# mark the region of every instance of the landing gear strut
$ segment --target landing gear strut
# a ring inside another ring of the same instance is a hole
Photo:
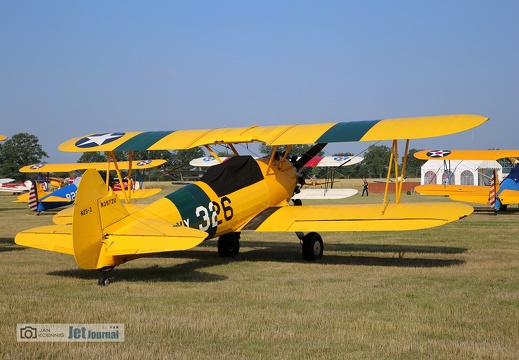
[[[221,257],[232,257],[236,256],[239,252],[240,244],[239,245],[240,233],[238,232],[232,232],[220,236],[218,240],[218,252]]]
[[[110,279],[108,276],[111,271],[115,267],[112,266],[108,267],[104,267],[98,270],[101,272],[101,275],[98,281],[98,285],[101,286],[108,286],[110,283]]]
[[[323,242],[321,236],[315,232],[311,232],[303,236],[300,232],[297,236],[301,239],[302,247],[302,251],[304,260],[309,261],[313,261],[321,259],[323,254]]]

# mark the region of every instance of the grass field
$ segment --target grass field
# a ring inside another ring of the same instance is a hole
[[[241,252],[237,258],[230,260],[218,258],[214,239],[190,251],[173,253],[131,261],[115,269],[112,274],[113,283],[107,287],[97,286],[98,273],[80,270],[71,256],[20,247],[14,244],[13,238],[19,230],[51,223],[52,214],[37,216],[29,213],[26,205],[12,203],[13,195],[0,194],[0,347],[1,359],[47,359],[66,358],[141,359],[145,358],[168,359],[314,359],[516,359],[519,353],[519,245],[518,228],[519,212],[516,206],[510,206],[508,212],[494,216],[482,206],[469,217],[442,227],[418,231],[385,233],[322,233],[326,253],[318,263],[304,263],[299,244],[295,234],[272,234],[242,233]],[[16,343],[17,323],[124,323],[126,329],[124,343]],[[450,201],[444,198],[404,195],[402,202]],[[343,202],[382,202],[382,195],[373,195],[368,198],[357,195]]]

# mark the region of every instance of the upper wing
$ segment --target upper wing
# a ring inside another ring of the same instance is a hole
[[[0,135],[0,141],[3,141],[7,139],[7,136],[3,135]]]
[[[61,144],[58,148],[63,151],[80,152],[93,151],[153,150],[186,149],[206,145],[225,143],[263,142],[269,145],[281,145],[363,141],[410,139],[434,137],[452,134],[470,129],[484,123],[489,118],[479,115],[462,114],[454,115],[386,119],[378,120],[315,124],[306,124],[271,126],[257,126],[237,128],[224,128],[196,130],[100,133],[71,139]]]
[[[382,206],[374,204],[359,205],[313,206],[291,206],[279,208],[270,208],[260,214],[245,226],[243,230],[254,230],[260,232],[298,232],[321,231],[393,231],[421,229],[443,225],[467,216],[473,212],[473,208],[469,205],[458,203],[425,203],[399,204],[389,203],[382,214]]]
[[[505,158],[512,158],[519,157],[519,150],[425,150],[414,153],[414,157],[421,160],[485,160],[495,160]]]
[[[108,168],[115,171],[115,164],[112,162],[96,162],[92,163],[81,163],[59,164],[35,164],[22,167],[19,171],[23,173],[59,172],[68,172],[76,170],[84,170],[88,169],[101,170],[107,170]],[[155,160],[134,160],[131,165],[132,169],[146,169],[156,167],[166,163],[166,160],[160,159]],[[130,168],[130,161],[121,161],[117,163],[117,167],[122,170],[126,170]]]

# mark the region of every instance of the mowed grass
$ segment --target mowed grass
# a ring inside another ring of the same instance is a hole
[[[52,223],[52,213],[38,216],[29,213],[26,204],[12,204],[13,195],[0,194],[0,347],[1,359],[39,359],[70,358],[139,359],[146,358],[169,359],[311,359],[316,358],[339,359],[516,359],[519,352],[519,249],[518,228],[519,212],[516,206],[496,216],[483,206],[469,217],[441,227],[411,232],[321,233],[325,242],[325,253],[321,262],[309,263],[303,262],[298,239],[291,233],[242,233],[241,251],[238,257],[230,260],[218,258],[215,240],[208,241],[193,250],[139,259],[120,266],[111,273],[112,283],[109,287],[97,286],[98,272],[79,270],[72,256],[16,246],[13,239],[19,230]],[[124,323],[126,328],[124,343],[16,343],[16,327],[17,323]],[[349,203],[382,202],[382,195],[372,194],[369,198],[357,196],[341,201]],[[404,195],[401,202],[450,201],[444,198]]]

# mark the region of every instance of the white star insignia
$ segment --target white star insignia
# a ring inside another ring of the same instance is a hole
[[[104,134],[98,134],[90,136],[88,136],[80,140],[76,143],[76,146],[81,147],[91,147],[103,145],[110,142],[115,140],[123,136],[125,134],[123,133],[106,133]]]

